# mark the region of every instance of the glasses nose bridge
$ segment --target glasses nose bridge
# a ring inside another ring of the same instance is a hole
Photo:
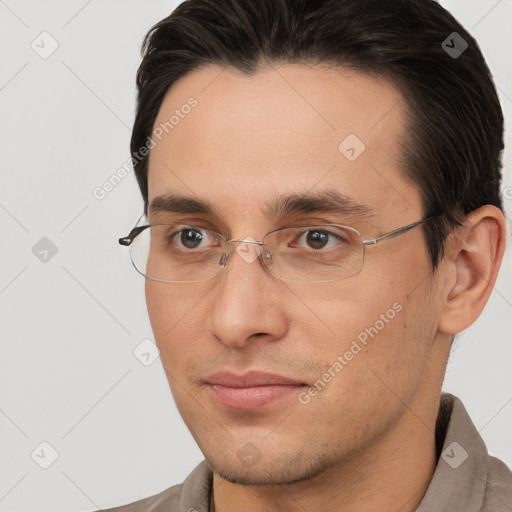
[[[223,244],[225,249],[219,263],[221,267],[226,265],[228,260],[232,254],[234,245],[229,246],[228,244],[233,243],[247,243],[254,244],[261,248],[265,244],[264,241],[259,241],[252,239],[239,239],[233,238],[231,239],[225,240]],[[260,253],[258,255],[264,265],[263,257],[269,258],[272,255],[268,251],[264,251],[260,249]]]
[[[248,239],[230,239],[223,242],[226,244],[233,242],[238,242],[251,243],[259,245],[263,245],[263,241],[260,241]]]
[[[252,239],[238,239],[235,238],[231,239],[225,240],[223,244],[225,249],[223,257],[224,262],[225,260],[225,256],[228,255],[233,252],[233,249],[230,249],[230,247],[234,247],[234,245],[229,246],[228,244],[233,243],[249,243],[254,244],[260,247],[260,248],[264,245],[264,241],[259,241]]]

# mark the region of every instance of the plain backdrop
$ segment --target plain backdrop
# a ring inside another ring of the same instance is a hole
[[[92,194],[129,158],[129,140],[135,105],[134,76],[139,63],[140,42],[151,25],[170,13],[179,2],[120,0],[0,0],[0,512],[90,511],[127,503],[155,493],[183,480],[203,457],[175,408],[159,358],[147,366],[136,357],[153,338],[144,300],[143,279],[131,266],[126,249],[118,245],[117,238],[126,235],[142,211],[141,196],[132,172],[100,201]],[[444,389],[461,398],[490,450],[512,467],[512,350],[510,322],[512,317],[512,256],[509,248],[497,283],[485,311],[475,325],[460,335],[450,359]],[[493,72],[509,127],[512,119],[512,0],[452,0],[441,2],[475,35]],[[511,132],[509,128],[505,155],[505,208],[512,219]]]

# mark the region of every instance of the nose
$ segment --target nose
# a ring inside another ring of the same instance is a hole
[[[225,345],[241,348],[245,346],[257,337],[263,339],[274,340],[283,337],[287,329],[286,316],[283,310],[281,283],[270,274],[263,265],[259,256],[262,250],[259,244],[249,239],[231,239],[230,242],[243,242],[228,245],[228,253],[221,260],[220,264],[225,264],[227,268],[222,271],[219,282],[212,291],[213,295],[209,329],[214,336]]]

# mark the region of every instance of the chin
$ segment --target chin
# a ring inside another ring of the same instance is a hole
[[[227,460],[219,461],[206,457],[208,463],[215,473],[223,479],[235,484],[251,486],[252,485],[282,485],[291,484],[313,478],[323,472],[329,465],[322,454],[314,460],[310,459],[307,465],[301,464],[303,452],[291,457],[286,457],[280,456],[278,460],[268,457],[263,457],[256,464],[243,467],[239,460]]]

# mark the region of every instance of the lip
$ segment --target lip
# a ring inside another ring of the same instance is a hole
[[[276,374],[257,371],[250,371],[244,374],[240,375],[227,371],[222,371],[211,375],[205,379],[205,383],[239,388],[244,387],[249,387],[275,385],[304,385],[305,383],[297,380]]]
[[[296,393],[301,388],[308,385],[303,382],[280,375],[256,371],[251,371],[241,375],[225,371],[212,374],[204,380],[212,396],[216,401],[231,409],[246,410],[258,409]]]

